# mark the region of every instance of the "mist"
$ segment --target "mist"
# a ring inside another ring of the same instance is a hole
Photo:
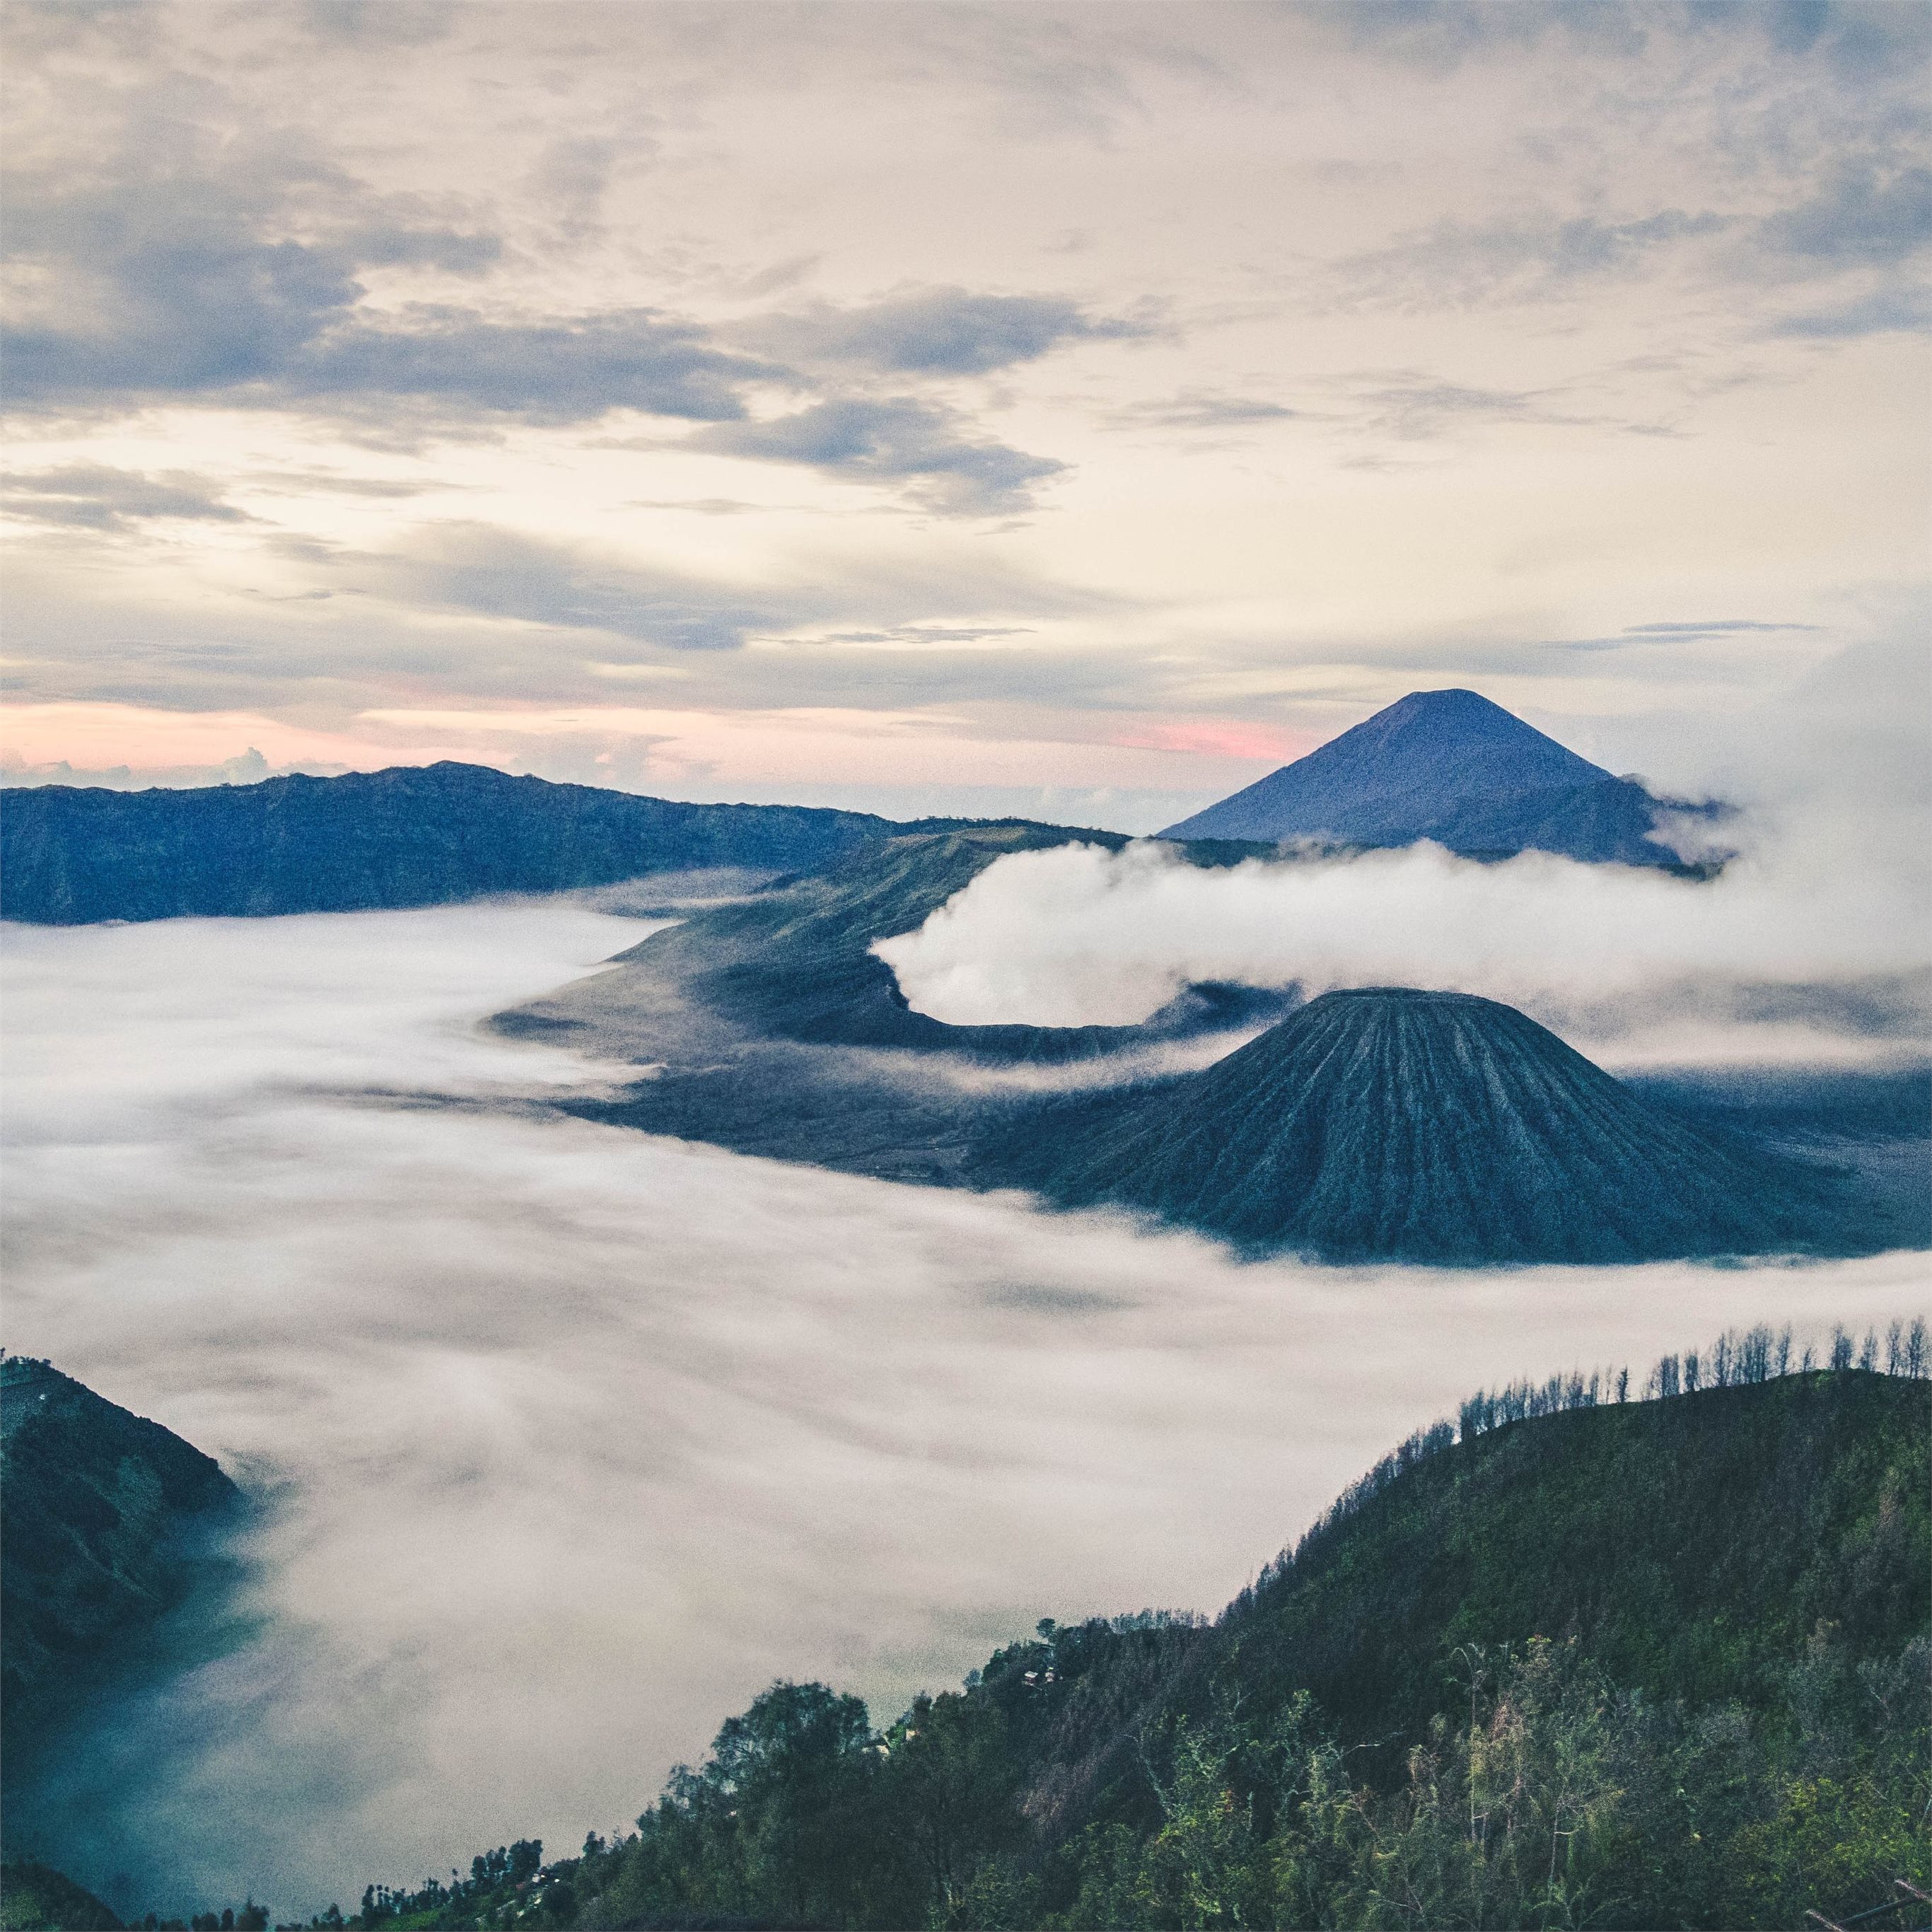
[[[26,1822],[40,1850],[128,1911],[266,1900],[284,1917],[353,1903],[365,1882],[416,1882],[515,1836],[542,1836],[554,1854],[624,1824],[772,1677],[823,1678],[864,1695],[881,1720],[1049,1616],[1219,1606],[1385,1449],[1484,1383],[1658,1356],[1751,1321],[1880,1325],[1922,1298],[1922,1256],[1813,1266],[1462,1273],[1239,1263],[1210,1242],[1108,1216],[1042,1214],[1023,1199],[902,1186],[745,1158],[561,1116],[547,1100],[604,1088],[621,1071],[563,1049],[478,1032],[482,1016],[580,974],[642,935],[642,923],[560,903],[115,928],[0,929],[10,1033],[3,1172],[10,1204],[5,1338],[217,1455],[260,1503],[248,1549],[253,1640],[180,1678],[75,1754],[68,1786]],[[1141,856],[1111,876],[1076,852],[1066,878],[1166,894],[1177,881]],[[1228,876],[1214,890],[1274,893],[1280,882]]]
[[[1336,987],[1389,983],[1481,994],[1519,1006],[1612,1064],[1878,1063],[1922,1058],[1932,1029],[1932,810],[1922,742],[1926,700],[1923,644],[1918,633],[1850,650],[1798,689],[1742,718],[1703,727],[1706,782],[1743,809],[1718,826],[1676,820],[1663,836],[1720,837],[1734,854],[1711,880],[1529,853],[1502,862],[1477,862],[1427,844],[1344,856],[1271,860],[1204,871],[1151,841],[1112,853],[1086,844],[1014,855],[989,868],[916,931],[877,946],[914,1008],[950,1023],[1136,1024],[1190,982],[1219,980],[1318,993]],[[1682,782],[1690,770],[1681,747],[1669,769]]]
[[[1224,981],[1318,992],[1345,986],[1400,985],[1484,994],[1640,1058],[1880,1058],[1912,1051],[1930,1013],[1922,908],[1888,878],[1855,866],[1834,877],[1795,878],[1774,859],[1742,859],[1711,882],[1529,853],[1502,863],[1478,863],[1426,844],[1347,858],[1247,862],[1227,871],[1199,869],[1156,842],[1112,852],[1086,844],[1003,858],[911,934],[878,945],[914,1008],[950,1023],[1137,1024],[1192,982]]]

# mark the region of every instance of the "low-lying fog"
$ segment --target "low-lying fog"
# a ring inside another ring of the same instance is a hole
[[[1240,1264],[1201,1239],[747,1160],[556,1117],[514,1100],[598,1077],[563,1049],[480,1036],[478,1017],[574,976],[640,936],[639,924],[566,904],[71,930],[5,928],[8,1347],[41,1355],[212,1451],[272,1503],[256,1542],[259,1640],[195,1675],[80,1761],[64,1826],[44,1846],[129,1908],[267,1899],[281,1915],[352,1903],[365,1881],[414,1882],[520,1834],[559,1851],[626,1821],[774,1676],[820,1676],[862,1693],[883,1718],[922,1686],[945,1686],[1036,1620],[1161,1606],[1215,1609],[1383,1450],[1484,1382],[1674,1350],[1744,1321],[1880,1322],[1918,1300],[1922,1256],[1814,1267],[1459,1274]]]
[[[1923,1062],[1932,1028],[1932,782],[1924,754],[1924,720],[1932,700],[1922,620],[1847,647],[1793,688],[1740,712],[1652,720],[1668,782],[1730,800],[1738,813],[1703,832],[1736,855],[1713,880],[1528,852],[1502,863],[1475,863],[1428,844],[1316,862],[1254,862],[1212,872],[1184,864],[1162,844],[1143,842],[1118,854],[1078,844],[1009,856],[986,869],[920,928],[878,946],[914,1009],[954,1024],[1135,1024],[1190,981],[1222,980],[1305,991],[1381,983],[1477,992],[1519,1006],[1596,1058],[1616,1067],[1695,1064],[1885,1065]]]

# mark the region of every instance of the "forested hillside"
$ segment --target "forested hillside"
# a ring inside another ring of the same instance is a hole
[[[242,1496],[214,1461],[164,1427],[110,1402],[42,1360],[10,1356],[0,1361],[0,1669],[4,1683],[4,1768],[10,1786],[65,1711],[147,1662],[158,1624],[194,1593],[217,1593],[227,1573],[214,1546],[242,1510]]]
[[[1932,1881],[1922,1819],[1932,1791],[1925,1702],[1932,1578],[1928,1498],[1932,1412],[1923,1324],[1834,1344],[1823,1367],[1762,1330],[1659,1365],[1645,1384],[1600,1375],[1487,1394],[1402,1447],[1214,1622],[1156,1612],[1058,1626],[996,1654],[962,1691],[927,1698],[879,1732],[860,1701],[818,1684],[777,1684],[723,1727],[701,1766],[676,1772],[631,1836],[547,1864],[534,1841],[484,1856],[466,1881],[364,1896],[364,1924],[816,1927],[1783,1926],[1816,1908],[1838,1918]]]

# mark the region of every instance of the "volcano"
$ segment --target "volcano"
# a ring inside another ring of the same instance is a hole
[[[1304,838],[1371,847],[1400,846],[1428,838],[1469,856],[1502,856],[1528,850],[1549,850],[1586,861],[1670,866],[1674,855],[1650,838],[1660,802],[1632,779],[1616,777],[1472,691],[1450,689],[1412,693],[1304,758],[1162,832],[1163,838],[1274,841]]]
[[[1698,1126],[1642,1099],[1520,1011],[1472,994],[1376,988],[1328,993],[1208,1069],[1102,1096],[1049,1103],[988,1142],[977,1162],[984,1181],[1029,1185],[1064,1206],[1120,1205],[1206,1231],[1246,1248],[1295,1250],[1337,1262],[1393,1259],[1444,1264],[1600,1263],[1846,1249],[1834,1173]]]

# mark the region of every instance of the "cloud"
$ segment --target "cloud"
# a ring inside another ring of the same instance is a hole
[[[1887,1016],[1881,1044],[1893,1054],[1932,1044],[1932,983],[1922,968],[1923,920],[1894,902],[1898,880],[1846,855],[1838,874],[1765,860],[1736,862],[1710,884],[1535,854],[1485,866],[1428,846],[1343,860],[1247,864],[1212,872],[1187,866],[1156,844],[1115,854],[1078,846],[1000,861],[915,933],[878,946],[915,1009],[953,1023],[1131,1024],[1148,1017],[1190,982],[1222,981],[1320,992],[1336,987],[1399,985],[1475,992],[1522,1007],[1574,1040],[1580,1026],[1628,1058],[1640,1048],[1625,1036],[1675,1027],[1690,1006],[1704,1020],[1703,1052],[1728,1058],[1754,1042],[1726,1038],[1728,1018],[1750,1034],[1749,1010],[1766,986],[1810,989],[1856,984]]]
[[[1922,838],[1929,784],[1915,748],[1928,693],[1921,646],[1894,639],[1849,650],[1784,700],[1735,725],[1727,757],[1706,725],[1706,765],[1712,786],[1756,807],[1740,828],[1745,854],[1708,883],[1532,854],[1488,866],[1428,846],[1322,862],[1253,862],[1217,872],[1184,866],[1161,847],[1066,848],[1000,861],[914,932],[879,946],[914,1007],[952,1022],[1126,1023],[1146,1017],[1191,980],[1304,988],[1396,984],[1478,992],[1522,1007],[1582,1046],[1594,1041],[1628,1058],[1671,1042],[1690,1056],[1807,1051],[1828,1057],[1878,1051],[1924,1053],[1932,1044],[1932,975],[1927,972],[1932,863]],[[1795,1018],[1812,1032],[1796,1047],[1778,1030]],[[1777,1024],[1760,1030],[1768,988]]]
[[[310,34],[324,43],[342,43],[381,50],[415,49],[442,41],[449,36],[458,10],[452,0],[302,0],[299,17]]]
[[[280,400],[402,398],[460,414],[475,412],[554,423],[592,420],[620,408],[701,422],[729,422],[745,414],[739,390],[749,382],[782,380],[783,370],[711,347],[704,330],[646,310],[611,311],[580,319],[494,320],[470,310],[419,306],[405,312],[402,328],[350,324],[317,334],[276,373]]]
[[[1522,50],[1549,38],[1561,37],[1583,42],[1597,52],[1636,56],[1646,44],[1649,21],[1644,10],[1611,0],[1553,0],[1553,4],[1533,7],[1498,6],[1488,0],[1379,0],[1370,7],[1352,4],[1352,0],[1314,0],[1310,14],[1340,31],[1354,45],[1378,55],[1438,71],[1453,71],[1470,59]]]
[[[1755,244],[1769,253],[1832,266],[1888,264],[1916,255],[1932,243],[1932,168],[1914,166],[1885,173],[1868,164],[1841,166],[1820,193],[1763,220],[1756,230]]]
[[[1765,634],[1814,632],[1821,627],[1806,623],[1739,619],[1660,622],[1627,626],[1622,632],[1606,636],[1550,640],[1550,647],[1574,651],[1606,651],[1644,646],[1661,646]]]
[[[1850,340],[1894,332],[1922,333],[1932,328],[1932,300],[1922,280],[1915,278],[1887,283],[1846,300],[1777,317],[1760,332],[1766,338],[1820,340]]]
[[[1185,390],[1171,398],[1138,404],[1117,413],[1113,420],[1115,426],[1214,430],[1245,428],[1303,418],[1307,412],[1264,399],[1197,390]]]
[[[172,471],[150,475],[84,463],[0,479],[0,500],[10,515],[50,524],[108,532],[125,532],[146,521],[162,520],[233,523],[256,520],[223,499],[215,483],[190,472]]]
[[[273,776],[284,776],[297,769],[319,775],[338,768],[310,766],[272,767],[260,750],[251,746],[238,755],[212,765],[163,766],[136,769],[125,764],[94,769],[76,768],[65,760],[39,766],[21,762],[10,750],[0,753],[0,783],[11,787],[64,786],[124,790],[252,784]]]
[[[1031,506],[1033,486],[1066,470],[1064,464],[977,438],[958,412],[942,406],[904,398],[879,399],[847,398],[820,402],[789,416],[716,425],[694,434],[681,446],[709,453],[808,466],[837,480],[904,485],[915,502],[940,514],[980,516],[1010,513]]]
[[[386,557],[355,560],[354,566],[400,602],[440,607],[569,630],[593,630],[675,651],[728,650],[742,644],[752,630],[784,624],[782,608],[752,604],[727,587],[680,574],[580,552],[484,525],[447,523],[432,526],[408,548]]]
[[[605,1077],[568,1050],[481,1034],[482,1015],[589,970],[648,928],[554,904],[0,934],[8,1017],[8,1339],[215,1454],[270,1503],[252,1545],[255,1640],[130,1709],[72,1752],[38,1814],[10,1806],[8,1826],[127,1912],[266,1898],[285,1923],[528,1834],[562,1851],[625,1822],[772,1676],[830,1678],[890,1716],[1034,1625],[1154,1604],[1214,1610],[1389,1446],[1483,1384],[1658,1355],[1752,1321],[1883,1322],[1917,1296],[1922,1257],[1802,1268],[1432,1274],[1238,1263],[1205,1241],[998,1198],[860,1180],[555,1118],[540,1101]]]
[[[432,415],[560,422],[590,419],[624,407],[687,420],[719,421],[742,414],[739,386],[784,374],[755,358],[716,347],[698,326],[628,304],[581,316],[515,314],[419,300],[376,310],[368,302],[368,272],[398,268],[474,278],[500,261],[502,241],[487,228],[452,226],[419,198],[374,190],[292,137],[251,132],[226,147],[175,112],[158,108],[131,120],[116,148],[83,169],[16,178],[9,193],[11,255],[28,296],[2,336],[14,409],[125,409],[167,397],[202,397],[256,406],[368,408],[405,402]]]
[[[748,345],[762,352],[800,363],[859,367],[887,375],[955,376],[983,374],[1034,360],[1067,343],[1142,338],[1151,332],[1147,323],[1119,318],[1091,318],[1076,303],[1058,296],[994,296],[951,286],[920,290],[844,309],[823,303],[794,314],[759,319],[734,332]]]
[[[1355,404],[1367,412],[1369,427],[1402,440],[1427,440],[1442,436],[1457,424],[1476,422],[1550,424],[1586,427],[1601,419],[1562,413],[1549,407],[1550,391],[1518,391],[1480,388],[1414,376],[1380,387],[1366,386],[1355,392]]]
[[[1400,236],[1387,247],[1352,256],[1337,266],[1341,285],[1354,299],[1466,307],[1492,301],[1542,301],[1567,296],[1593,280],[1637,272],[1677,244],[1718,233],[1731,226],[1731,218],[1721,214],[1670,208],[1618,221],[1538,209],[1486,222],[1448,220]]]
[[[1755,41],[1780,58],[1832,69],[1846,78],[1863,80],[1897,71],[1900,64],[1923,56],[1928,33],[1922,10],[1884,0],[1701,0],[1678,7],[1642,4],[1640,0],[1557,0],[1538,6],[1504,6],[1488,0],[1382,0],[1366,7],[1348,0],[1317,0],[1308,10],[1363,50],[1438,73],[1452,73],[1473,63],[1510,58],[1547,40],[1563,40],[1595,58],[1640,58],[1659,38]]]

